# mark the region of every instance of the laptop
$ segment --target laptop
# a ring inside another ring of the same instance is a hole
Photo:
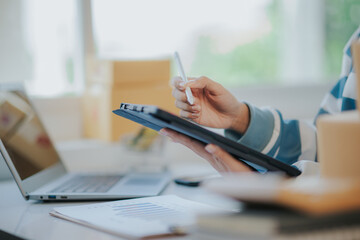
[[[22,86],[18,84],[0,84],[0,161],[5,161],[22,194],[26,200],[31,199],[48,201],[65,200],[100,200],[117,199],[137,197],[154,196],[159,194],[163,190],[170,180],[170,174],[167,172],[155,173],[142,173],[130,172],[125,174],[75,173],[69,173],[66,169],[61,159],[30,100],[27,96]]]

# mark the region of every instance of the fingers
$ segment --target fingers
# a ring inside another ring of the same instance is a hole
[[[159,133],[172,139],[172,141],[183,144],[184,145],[188,147],[192,147],[192,146],[195,142],[193,139],[192,139],[188,137],[183,134],[177,132],[169,129],[164,128],[160,130]],[[205,145],[201,144],[202,148],[204,148],[204,146]],[[200,142],[196,141],[198,143]]]
[[[179,89],[180,85],[179,86],[180,82],[183,82],[181,77],[179,76],[175,76],[177,77],[173,77],[171,80],[171,85],[175,88]]]
[[[186,111],[195,112],[199,112],[200,110],[200,106],[197,104],[196,106],[195,104],[191,105],[189,103],[186,96],[185,92],[182,92],[175,88],[174,88],[172,92],[172,94],[176,100],[175,103],[176,106],[181,109]]]
[[[190,146],[191,144],[191,138],[188,137],[182,134],[167,128],[164,128],[159,131],[159,132],[161,135],[166,136],[172,139],[172,141],[176,142],[181,143],[186,146]]]
[[[214,82],[208,78],[203,76],[198,78],[188,78],[188,81],[186,82],[183,81],[181,77],[177,76],[177,77],[172,78],[171,82],[173,87],[175,88],[181,90],[179,91],[184,91],[186,87],[195,88],[204,88],[208,86],[209,85],[211,86]]]
[[[206,146],[202,143],[198,141],[188,137],[182,134],[175,131],[168,129],[164,128],[159,131],[160,134],[168,137],[174,142],[182,144],[190,149],[200,156],[205,159],[210,159],[213,157],[205,150],[204,146]]]
[[[183,91],[179,91],[178,89],[174,88],[172,92],[173,97],[177,100],[183,102],[187,102],[187,98],[185,92]]]
[[[188,78],[188,82],[184,82],[181,77],[177,76],[177,77],[172,78],[171,83],[174,88],[180,90],[180,91],[184,91],[186,87],[190,87],[192,89],[201,89],[205,88],[211,92],[213,91],[214,92],[218,91],[223,88],[220,84],[208,78],[209,77],[202,76],[198,78]]]
[[[185,82],[179,77],[174,77],[172,80],[172,84],[174,87],[172,93],[172,94],[178,102],[188,103],[187,97],[185,93],[185,88],[184,86]],[[179,108],[184,110],[191,111],[191,108],[182,104]]]
[[[198,111],[196,107],[195,109],[192,105],[187,104],[187,103],[182,101],[176,100],[175,102],[175,106],[180,109],[186,111],[190,112],[194,112]]]
[[[193,139],[175,131],[165,128],[163,128],[158,132],[162,135],[167,136],[172,139],[172,141],[182,144],[189,148],[197,154],[207,160],[214,168],[220,172],[247,172],[251,171],[251,169],[234,158],[228,153],[217,146],[212,144],[205,145],[197,140]]]
[[[175,88],[179,89],[180,90],[185,90],[185,86],[184,88],[185,83],[180,76],[177,76],[171,79],[171,85]],[[191,78],[189,76],[187,80],[190,81],[194,80],[196,78]]]
[[[182,87],[189,87],[192,89],[205,89],[209,91],[211,93],[217,93],[223,89],[222,85],[212,80],[207,77],[203,76],[200,77],[189,81]]]
[[[217,164],[222,166],[223,168],[223,172],[246,172],[251,171],[251,169],[234,158],[228,153],[216,145],[210,144],[205,147],[205,150],[211,154],[213,158],[217,163]]]
[[[180,116],[185,118],[194,119],[198,118],[200,115],[200,113],[198,112],[192,112],[181,110],[180,112]]]
[[[181,102],[183,101],[176,100],[175,103],[176,107],[180,109],[181,109],[180,114],[180,116],[193,119],[198,117],[200,116],[200,112],[201,108],[200,105],[190,105],[186,102]]]

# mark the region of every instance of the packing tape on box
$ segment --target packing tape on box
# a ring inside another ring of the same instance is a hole
[[[327,178],[360,178],[360,112],[355,110],[356,111],[350,111],[339,114],[322,116],[317,120],[318,136],[318,160],[320,164],[321,176]]]

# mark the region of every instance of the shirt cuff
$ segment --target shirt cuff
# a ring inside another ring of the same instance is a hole
[[[247,131],[243,135],[236,131],[229,129],[225,129],[225,136],[237,142],[253,149],[261,152],[265,148],[269,142],[273,134],[274,124],[274,117],[272,112],[268,109],[260,109],[250,104],[246,103],[249,108],[250,112],[250,122]]]

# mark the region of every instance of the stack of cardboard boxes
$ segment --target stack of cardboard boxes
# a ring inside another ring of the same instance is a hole
[[[118,141],[123,134],[137,131],[140,127],[140,125],[118,116],[111,111],[120,107],[120,103],[124,102],[138,104],[156,105],[173,113],[177,113],[174,103],[174,99],[171,94],[172,89],[169,83],[171,77],[170,74],[171,64],[170,60],[142,61],[124,61],[92,60],[87,63],[87,83],[84,99],[84,132],[86,137],[91,138],[97,138],[109,141]]]

